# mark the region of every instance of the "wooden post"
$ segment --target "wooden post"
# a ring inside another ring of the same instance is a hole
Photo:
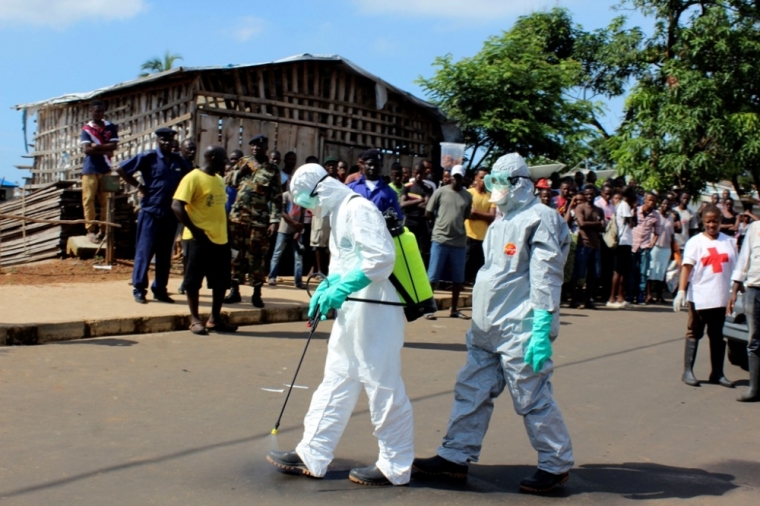
[[[114,264],[114,247],[115,243],[114,236],[114,228],[111,226],[107,226],[106,247],[106,254],[105,263],[110,266]],[[106,208],[106,221],[113,223],[115,203],[115,195],[113,192],[109,192],[107,197]]]

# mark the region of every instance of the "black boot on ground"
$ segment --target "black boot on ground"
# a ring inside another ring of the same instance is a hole
[[[693,367],[697,353],[698,341],[694,339],[689,339],[685,339],[684,364],[684,370],[682,378],[682,381],[688,385],[698,387],[700,384],[693,373]]]
[[[362,468],[355,468],[350,471],[349,476],[350,481],[363,485],[370,486],[389,486],[393,485],[377,467],[376,465]]]
[[[288,474],[305,475],[310,477],[314,477],[295,450],[287,452],[270,451],[266,458],[272,464],[283,472]]]
[[[262,299],[261,294],[261,284],[254,287],[253,296],[252,294],[251,303],[254,307],[259,308],[263,308],[265,305]]]
[[[455,480],[466,480],[468,472],[468,466],[454,463],[437,455],[430,458],[415,458],[413,462],[412,473],[417,477],[427,476],[430,477],[444,477]]]
[[[229,304],[238,303],[242,301],[241,296],[239,291],[239,287],[238,283],[233,282],[230,290],[227,296],[223,300],[223,304]]]
[[[160,302],[169,303],[175,303],[174,299],[169,296],[168,293],[164,292],[153,292],[153,298],[158,301]]]
[[[756,402],[760,401],[760,356],[750,353],[748,355],[748,361],[750,377],[750,381],[749,388],[741,395],[736,400],[740,402]]]
[[[719,340],[710,340],[711,373],[709,379],[709,383],[716,384],[729,388],[734,388],[734,384],[724,376],[724,361],[726,346],[725,340],[721,339]]]
[[[575,309],[580,307],[580,303],[578,302],[580,297],[581,288],[577,285],[575,281],[573,281],[572,294],[571,301],[568,307],[571,309]]]
[[[543,470],[539,469],[530,477],[525,479],[520,482],[520,490],[524,492],[536,494],[542,494],[547,493],[559,486],[568,481],[569,477],[569,473],[553,474]]]

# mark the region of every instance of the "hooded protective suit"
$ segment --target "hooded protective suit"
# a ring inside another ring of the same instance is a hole
[[[345,301],[338,312],[329,341],[323,381],[314,394],[304,422],[305,431],[296,451],[313,475],[323,477],[333,457],[333,452],[349,419],[362,388],[367,392],[371,418],[380,449],[377,467],[392,484],[399,485],[409,482],[414,453],[412,406],[406,394],[402,379],[400,354],[404,338],[404,316],[402,307],[350,301]],[[335,179],[328,177],[325,170],[317,164],[307,164],[297,170],[291,182],[294,201],[305,203],[313,193],[318,193],[310,204],[318,204],[323,215],[329,215],[331,226],[330,244],[330,280],[359,276],[368,278],[366,286],[350,296],[365,299],[399,302],[398,295],[389,280],[395,261],[395,247],[381,214],[374,205]]]
[[[494,165],[491,176],[494,181],[510,181],[492,189],[491,201],[497,204],[504,216],[489,227],[484,243],[485,264],[478,273],[473,292],[472,326],[467,335],[467,363],[458,374],[453,405],[447,431],[437,455],[461,465],[477,461],[493,409],[493,401],[508,385],[516,412],[522,416],[531,443],[539,455],[538,468],[553,474],[562,474],[574,465],[570,438],[559,409],[553,399],[550,380],[553,370],[550,341],[558,335],[560,296],[564,267],[570,244],[568,227],[556,211],[541,204],[534,195],[528,169],[521,156],[515,153],[501,157]]]

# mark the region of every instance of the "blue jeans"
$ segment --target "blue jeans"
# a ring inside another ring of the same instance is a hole
[[[601,263],[600,250],[580,245],[576,248],[576,253],[573,277],[577,280],[588,279],[588,283],[594,283],[600,276],[600,265]]]
[[[651,258],[651,249],[641,248],[632,254],[633,265],[632,274],[629,278],[626,294],[628,299],[628,293],[633,301],[635,296],[642,303],[646,293],[646,289]]]
[[[747,287],[743,298],[744,312],[747,319],[749,330],[749,338],[747,348],[748,354],[758,356],[760,356],[760,289],[753,287]]]
[[[293,240],[293,234],[286,234],[278,231],[278,233],[275,246],[270,266],[269,279],[271,280],[276,278],[277,276],[278,265],[281,257],[287,246],[291,246],[294,256],[294,274],[296,287],[297,286],[302,284],[302,260],[299,248],[297,246],[296,241]]]
[[[451,268],[451,282],[455,284],[460,284],[464,282],[465,275],[466,255],[466,247],[455,247],[446,245],[433,241],[431,245],[430,263],[428,269],[428,278],[431,284],[437,283],[440,279],[442,273],[448,261]]]

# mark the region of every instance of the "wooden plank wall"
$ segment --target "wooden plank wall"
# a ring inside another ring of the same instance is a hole
[[[336,146],[347,147],[353,164],[357,153],[371,147],[385,150],[387,166],[403,156],[405,160],[428,157],[434,144],[440,141],[434,133],[438,128],[435,118],[422,108],[412,105],[405,97],[388,91],[388,99],[383,109],[377,111],[375,95],[375,82],[358,74],[340,62],[304,61],[284,64],[202,73],[196,99],[198,111],[225,121],[229,118],[241,118],[244,131],[256,131],[265,122],[277,123],[277,137],[270,134],[270,148],[284,152],[296,148],[301,160],[310,153],[322,158],[336,155],[326,149],[344,151]],[[249,137],[247,133],[241,137],[245,143]]]
[[[353,164],[363,149],[378,148],[384,150],[386,170],[395,160],[411,164],[422,158],[430,158],[441,138],[437,119],[427,110],[410,102],[406,97],[388,90],[388,99],[382,110],[377,110],[374,81],[357,73],[341,62],[319,61],[298,62],[185,74],[183,79],[166,79],[99,97],[106,102],[106,119],[119,125],[121,142],[114,164],[154,146],[152,132],[158,127],[169,126],[179,131],[179,141],[190,136],[200,143],[199,151],[211,144],[221,144],[229,150],[239,148],[248,153],[247,141],[255,133],[264,133],[270,137],[270,148],[285,152],[295,149],[301,162],[311,154],[322,160],[328,156],[337,156]],[[37,113],[32,184],[37,185],[68,179],[79,179],[83,160],[79,140],[81,126],[89,120],[89,106],[85,101],[41,108]]]
[[[117,124],[119,128],[120,145],[113,161],[117,163],[145,150],[152,148],[154,144],[152,133],[155,129],[165,126],[171,127],[178,131],[180,140],[195,135],[193,118],[194,108],[193,93],[195,84],[194,79],[190,78],[183,81],[157,84],[130,89],[128,93],[108,95],[99,98],[106,103],[106,119]],[[79,179],[84,156],[79,143],[81,127],[90,120],[89,103],[83,101],[41,108],[36,115],[37,129],[34,139],[34,152],[29,154],[34,158],[32,184],[38,185],[69,179]]]

